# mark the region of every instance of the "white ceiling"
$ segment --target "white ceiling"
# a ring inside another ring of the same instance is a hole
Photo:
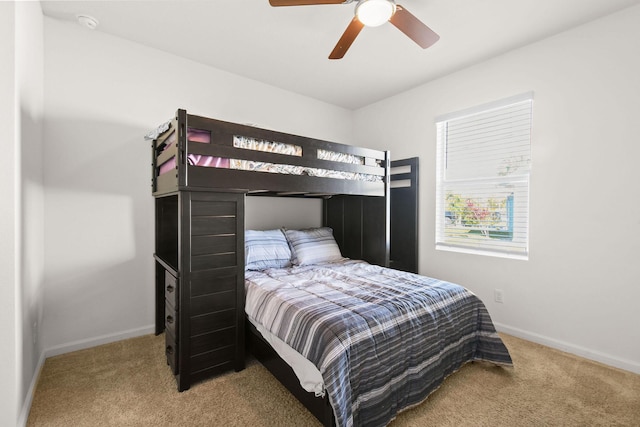
[[[364,28],[342,60],[328,60],[328,56],[352,18],[355,4],[284,7],[272,8],[266,0],[227,0],[57,1],[43,0],[42,7],[45,15],[57,19],[74,21],[77,14],[88,14],[100,21],[97,30],[197,61],[214,67],[349,109],[356,109],[494,56],[550,36],[597,18],[640,3],[640,0],[399,0],[397,1],[441,36],[440,40],[425,51],[389,23],[377,28]]]

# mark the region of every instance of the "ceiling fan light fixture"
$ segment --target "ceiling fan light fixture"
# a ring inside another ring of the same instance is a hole
[[[360,0],[356,6],[356,15],[359,21],[366,26],[373,27],[381,25],[388,21],[392,17],[396,10],[396,6],[394,2],[390,0]]]

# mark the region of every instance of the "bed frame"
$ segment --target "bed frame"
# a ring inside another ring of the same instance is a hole
[[[325,425],[334,425],[333,412],[327,398],[318,398],[302,389],[294,373],[244,317],[244,196],[319,197],[323,199],[323,225],[331,227],[343,256],[389,267],[392,258],[390,230],[391,199],[400,206],[407,206],[404,194],[391,189],[390,156],[387,152],[345,145],[192,115],[179,109],[166,130],[158,131],[152,142],[152,192],[155,199],[156,244],[154,257],[156,261],[156,335],[165,332],[167,361],[175,375],[179,391],[187,390],[192,384],[231,369],[244,369],[245,347]],[[375,175],[381,177],[377,182],[272,173],[189,165],[188,157],[192,154]],[[234,136],[302,146],[302,156],[298,157],[233,147]],[[359,156],[365,161],[359,165],[319,159],[316,154],[318,149]],[[188,141],[188,130],[193,129],[209,132],[210,143]],[[160,174],[161,165],[175,158],[175,171]],[[417,185],[417,159],[415,159],[414,176]],[[171,137],[178,143],[168,145]],[[399,252],[395,259],[407,256]],[[409,228],[407,236],[417,231]]]
[[[320,197],[340,194],[349,195],[387,197],[390,153],[381,151],[335,143],[191,115],[184,110],[178,110],[175,118],[171,121],[170,128],[157,138],[152,145],[152,192],[155,197],[179,191],[208,191],[237,192],[249,194]],[[382,177],[380,182],[372,182],[316,177],[304,175],[289,175],[220,168],[190,166],[186,160],[192,154],[298,166],[375,175]],[[256,139],[302,146],[302,157],[297,157],[280,154],[235,148],[233,144],[233,136],[242,136]],[[364,159],[364,165],[359,165],[318,159],[317,149],[321,149],[359,156]],[[212,141],[208,144],[189,141],[187,137],[189,128],[210,131]],[[176,172],[159,175],[159,167],[173,156],[177,158]],[[173,132],[177,132],[178,143],[165,148]]]

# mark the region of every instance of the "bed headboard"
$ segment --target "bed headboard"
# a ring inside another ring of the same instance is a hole
[[[323,221],[325,225],[333,229],[334,235],[343,256],[353,259],[361,259],[371,263],[389,267],[390,241],[389,228],[389,197],[384,198],[365,196],[336,196],[323,201]]]
[[[386,201],[381,198],[362,196],[336,196],[324,201],[323,222],[334,230],[334,235],[343,255],[353,259],[363,259],[369,262],[409,272],[418,273],[418,201],[419,159],[414,157],[405,159],[391,161],[390,178],[391,182],[389,196]]]

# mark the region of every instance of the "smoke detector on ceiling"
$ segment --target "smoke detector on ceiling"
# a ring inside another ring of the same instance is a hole
[[[98,20],[91,16],[87,15],[76,15],[77,20],[79,24],[83,26],[92,30],[93,30],[97,27],[99,23]]]

